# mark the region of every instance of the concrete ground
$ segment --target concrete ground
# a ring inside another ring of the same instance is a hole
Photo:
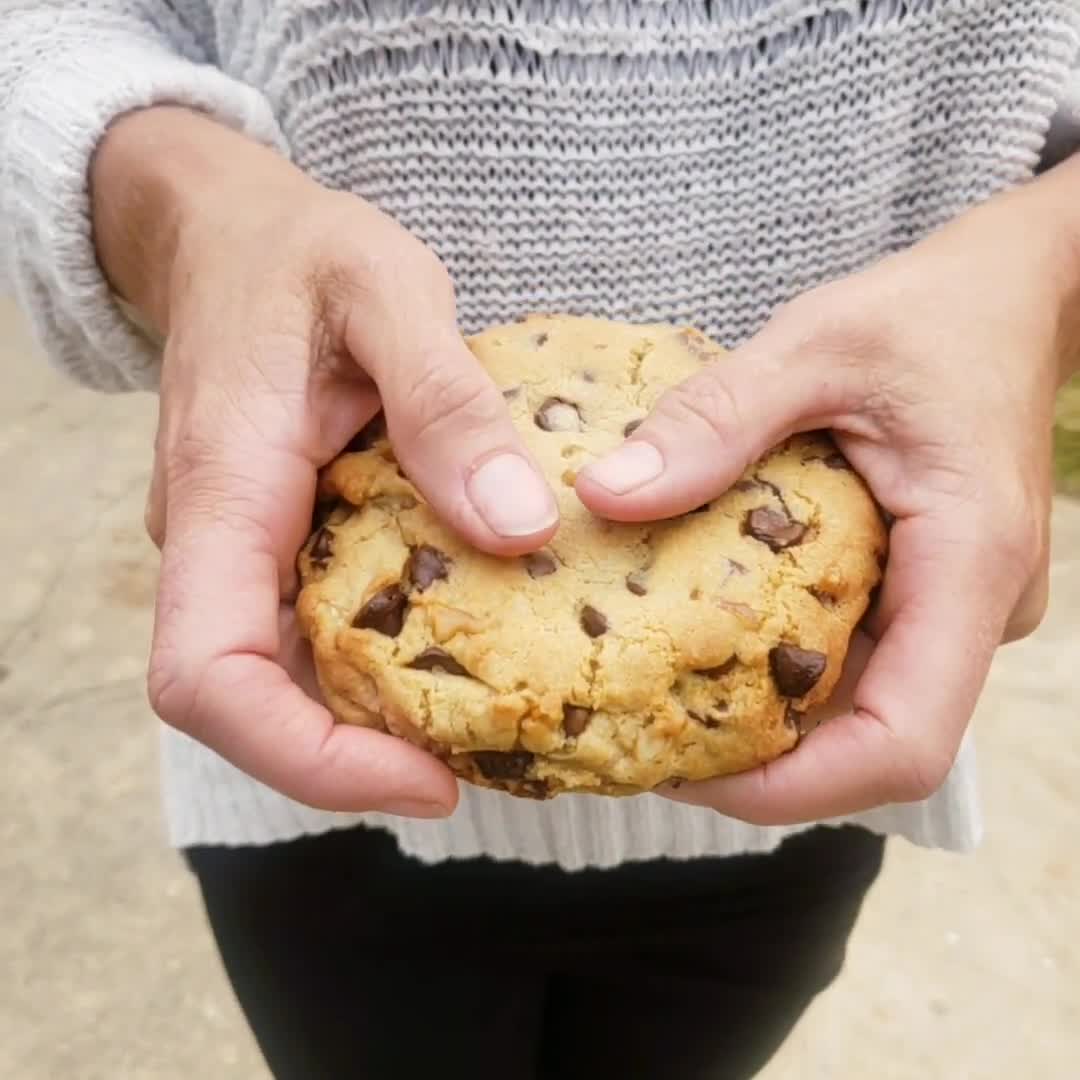
[[[155,555],[142,533],[141,518],[154,419],[154,402],[146,397],[102,398],[68,386],[41,364],[11,307],[0,306],[0,691],[0,1076],[6,1080],[177,1080],[194,1076],[259,1080],[267,1076],[219,968],[191,882],[163,841],[157,798],[156,729],[145,704],[142,679],[154,594]],[[1080,546],[1080,501],[1056,505],[1052,611],[1037,637],[1002,652],[977,718],[988,820],[988,841],[973,859],[923,852],[896,841],[854,936],[846,973],[811,1009],[763,1080],[1071,1080],[1080,1076]]]

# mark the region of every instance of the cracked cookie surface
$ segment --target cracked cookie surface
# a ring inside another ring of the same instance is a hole
[[[698,779],[745,770],[790,750],[800,738],[804,712],[826,700],[838,678],[848,642],[880,577],[887,535],[871,496],[827,435],[795,436],[762,458],[732,489],[697,511],[663,522],[627,526],[597,519],[578,501],[572,485],[580,468],[620,444],[666,389],[725,353],[697,332],[668,326],[634,326],[559,316],[535,316],[479,335],[468,343],[504,393],[517,428],[550,481],[562,513],[560,530],[545,548],[522,558],[500,559],[472,550],[441,524],[401,470],[376,422],[324,471],[320,483],[320,523],[300,554],[299,624],[312,644],[319,681],[328,706],[340,721],[383,728],[431,749],[467,780],[523,796],[546,797],[567,791],[628,795],[673,779]]]

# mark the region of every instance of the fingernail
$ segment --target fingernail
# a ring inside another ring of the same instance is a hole
[[[523,457],[512,453],[502,453],[484,462],[470,477],[467,484],[467,491],[473,506],[491,530],[502,537],[528,536],[549,528],[558,519],[558,510],[553,496],[547,486]]]
[[[446,818],[451,813],[450,809],[442,804],[418,799],[401,798],[391,800],[383,804],[382,809],[385,813],[398,816],[414,818],[435,819]]]
[[[660,476],[664,469],[663,457],[654,445],[646,442],[629,442],[620,447],[606,457],[586,468],[583,472],[592,480],[617,495],[625,494],[650,482]]]

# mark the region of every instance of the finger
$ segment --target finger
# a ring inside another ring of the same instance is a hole
[[[791,433],[830,426],[833,416],[853,410],[864,391],[865,373],[857,366],[835,355],[824,356],[803,350],[786,325],[767,327],[750,343],[708,366],[661,397],[653,411],[621,447],[580,471],[575,489],[584,503],[599,516],[622,521],[654,520],[687,512],[732,486],[749,465]]]
[[[1048,608],[1050,583],[1050,553],[1049,546],[1044,546],[1040,555],[1039,562],[1031,579],[1022,593],[1009,619],[1002,641],[1007,644],[1025,638],[1034,632],[1042,622]]]
[[[916,801],[930,796],[946,778],[989,668],[1011,599],[1004,604],[985,589],[986,572],[994,560],[979,557],[978,535],[968,530],[945,530],[929,519],[910,519],[897,523],[881,601],[885,631],[854,690],[851,708],[813,730],[792,753],[745,774],[683,787],[671,797],[714,807],[725,814],[760,824],[780,824],[831,819],[892,802]]]
[[[559,513],[553,493],[513,425],[501,393],[462,340],[453,323],[452,312],[408,321],[398,311],[350,321],[346,339],[351,352],[376,382],[387,418],[390,437],[402,466],[442,519],[477,548],[501,555],[519,554],[539,547],[556,531]]]
[[[1048,608],[1050,584],[1050,547],[1044,544],[1041,548],[1037,565],[1015,605],[1004,628],[1001,643],[1006,644],[1020,640],[1032,634],[1042,622]],[[888,614],[881,604],[876,604],[867,612],[862,624],[865,630],[876,638],[883,635],[887,626]]]
[[[293,798],[313,806],[336,810],[377,810],[429,817],[446,815],[456,802],[456,781],[432,756],[398,739],[372,731],[335,724],[327,710],[307,697],[280,666],[279,587],[283,557],[301,543],[314,489],[314,468],[303,457],[236,434],[240,425],[226,424],[204,452],[187,451],[186,467],[168,476],[167,511],[169,525],[164,546],[150,670],[150,697],[161,718],[199,739],[244,771]]]

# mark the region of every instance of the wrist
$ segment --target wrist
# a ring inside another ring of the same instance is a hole
[[[200,113],[180,107],[158,106],[128,114],[113,124],[100,143],[91,166],[90,183],[94,240],[99,262],[113,289],[159,333],[168,333],[178,254],[191,232],[213,236],[215,220],[228,222],[228,205],[246,205],[247,190],[306,179],[301,172],[275,152]]]

